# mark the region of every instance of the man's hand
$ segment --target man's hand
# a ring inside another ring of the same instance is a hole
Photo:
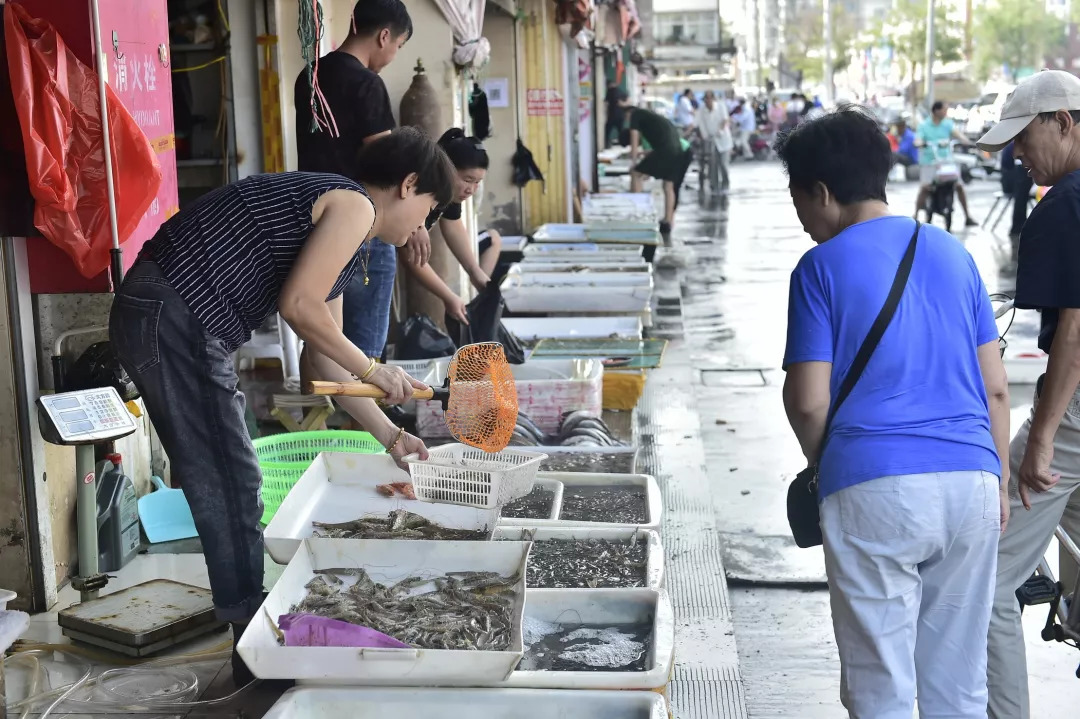
[[[1008,482],[1004,482],[999,491],[1000,515],[1000,531],[1002,535],[1005,532],[1009,521],[1011,509],[1011,505],[1008,488]]]
[[[431,253],[431,245],[430,236],[426,229],[420,228],[411,235],[402,250],[405,254],[406,261],[415,266],[420,267],[428,264]]]
[[[1060,479],[1060,475],[1051,472],[1050,467],[1054,455],[1053,444],[1039,441],[1032,437],[1029,438],[1019,472],[1018,483],[1020,497],[1025,508],[1030,510],[1029,489],[1040,493],[1046,491],[1055,486]]]

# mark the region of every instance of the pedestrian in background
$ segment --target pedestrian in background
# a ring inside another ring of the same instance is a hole
[[[1020,82],[1002,108],[1000,121],[976,143],[983,151],[999,151],[1013,141],[1013,156],[1024,164],[1034,184],[1052,187],[1032,212],[1020,232],[1015,298],[1016,308],[1041,310],[1040,348],[1049,355],[1046,372],[1037,382],[1032,413],[1013,440],[1011,448],[1013,518],[1000,543],[996,594],[989,636],[990,719],[1030,719],[1027,669],[1021,615],[1015,592],[1034,573],[1059,524],[1074,538],[1080,537],[1080,333],[1080,246],[1076,241],[1077,219],[1080,215],[1080,79],[1065,71],[1043,71]]]
[[[696,127],[701,139],[702,147],[702,179],[707,177],[713,197],[727,192],[730,185],[728,167],[728,160],[732,145],[729,116],[723,102],[718,102],[714,92],[710,90],[705,93],[702,105],[699,109],[696,121]]]
[[[920,717],[985,719],[987,708],[985,646],[993,593],[998,537],[1008,518],[1004,487],[1008,480],[1009,399],[992,306],[972,257],[955,238],[938,228],[892,214],[886,202],[886,184],[892,161],[890,146],[873,115],[846,106],[782,135],[775,148],[789,175],[789,191],[803,228],[817,245],[805,254],[791,275],[785,367],[784,401],[789,421],[811,466],[817,466],[820,520],[836,642],[841,663],[841,700],[852,719],[911,719],[917,694]],[[914,257],[895,314],[864,365],[856,357],[884,306],[909,251]],[[855,383],[845,400],[837,395],[851,371]]]
[[[730,117],[732,124],[732,128],[734,151],[736,155],[746,160],[753,159],[753,152],[749,144],[750,136],[756,129],[756,124],[754,114],[743,99],[740,99]]]
[[[674,115],[674,124],[685,134],[690,132],[693,128],[696,101],[693,96],[693,91],[688,87],[678,99]]]

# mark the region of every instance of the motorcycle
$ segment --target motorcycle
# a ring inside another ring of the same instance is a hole
[[[961,178],[961,170],[954,158],[951,141],[941,140],[936,145],[923,147],[919,152],[931,152],[934,157],[935,173],[923,208],[926,214],[928,223],[932,223],[934,215],[940,215],[944,221],[946,231],[951,231],[956,187]]]

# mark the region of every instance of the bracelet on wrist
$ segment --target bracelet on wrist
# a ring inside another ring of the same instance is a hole
[[[377,367],[377,360],[371,357],[370,362],[368,369],[358,378],[362,381],[365,381],[372,376],[375,371]]]
[[[394,449],[398,446],[404,436],[405,432],[405,428],[398,428],[398,431],[396,437],[392,443],[385,450],[387,454],[392,453]]]

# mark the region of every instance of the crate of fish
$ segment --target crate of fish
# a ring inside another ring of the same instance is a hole
[[[431,449],[427,459],[422,459],[416,454],[405,456],[404,461],[408,463],[416,498],[422,501],[471,506],[481,508],[496,508],[531,492],[540,463],[547,458],[545,454],[508,449],[495,453],[490,453],[459,443],[452,443]]]
[[[665,699],[660,694],[651,692],[591,691],[529,689],[392,689],[333,687],[306,687],[289,690],[265,715],[265,719],[312,719],[316,717],[348,717],[352,719],[458,719],[469,716],[479,716],[485,719],[596,719],[603,716],[612,719],[669,719]]]
[[[576,527],[593,528],[616,527],[643,529],[659,531],[662,514],[662,502],[659,487],[653,476],[640,474],[622,474],[555,472],[539,472],[536,481],[553,480],[562,483],[561,502],[557,516],[553,518],[543,511],[522,511],[512,516],[506,511],[514,505],[504,506],[498,526],[557,528]]]
[[[667,592],[649,589],[528,589],[529,599],[523,618],[524,655],[517,668],[502,685],[506,687],[533,688],[659,690],[666,686],[673,666],[675,637],[673,611]]]
[[[492,686],[506,680],[523,655],[521,625],[525,596],[524,573],[530,544],[526,542],[488,542],[310,539],[303,542],[237,645],[237,651],[258,679],[291,679],[303,683],[379,686]]]
[[[563,486],[559,481],[547,479],[537,479],[529,493],[510,502],[500,507],[500,521],[512,522],[516,519],[520,519],[532,517],[543,518],[553,520],[558,518],[561,509]]]
[[[493,536],[494,540],[533,541],[526,572],[526,588],[598,589],[662,588],[664,580],[664,556],[659,534],[653,531],[628,528],[541,528],[535,529],[498,527]]]
[[[317,458],[302,476],[264,532],[267,551],[278,564],[288,564],[303,540],[313,537],[352,539],[410,539],[487,540],[496,526],[498,510],[417,501],[407,472],[400,470],[388,455],[356,455],[344,453],[324,453]]]

